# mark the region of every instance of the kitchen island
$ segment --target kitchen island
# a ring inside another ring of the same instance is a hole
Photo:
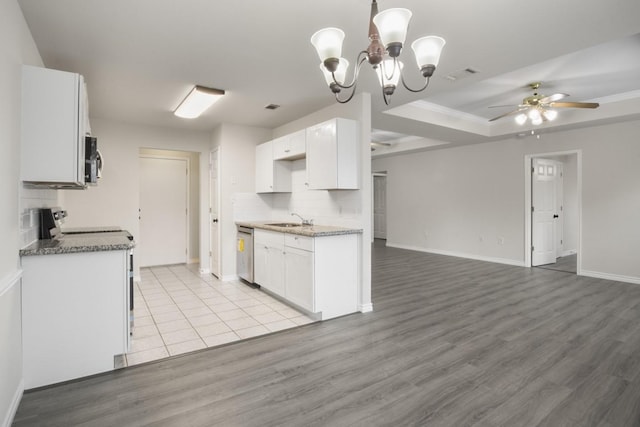
[[[129,281],[130,252],[134,245],[127,231],[114,231],[109,233],[97,232],[74,234],[62,234],[52,239],[40,240],[20,250],[23,278],[22,312],[23,318],[23,364],[25,388],[29,389],[69,380],[114,369],[114,357],[128,351],[130,334],[129,313],[130,302]]]
[[[358,311],[359,259],[359,240],[363,229],[348,228],[322,225],[306,225],[268,221],[258,222],[236,222],[237,225],[254,229],[254,281],[264,289],[310,314],[320,320],[324,320],[353,313]]]

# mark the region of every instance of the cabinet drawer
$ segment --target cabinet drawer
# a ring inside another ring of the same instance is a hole
[[[284,248],[284,237],[283,233],[264,230],[256,229],[254,231],[254,246],[259,244],[271,247]]]
[[[311,237],[289,234],[285,234],[285,246],[291,247],[313,252],[314,250],[314,239]]]

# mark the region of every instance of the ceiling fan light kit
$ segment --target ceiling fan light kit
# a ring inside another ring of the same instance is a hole
[[[418,67],[425,80],[424,86],[414,90],[407,85],[402,74],[403,64],[398,60],[405,42],[409,23],[413,12],[403,8],[391,8],[378,13],[377,2],[372,0],[369,27],[369,46],[358,54],[351,82],[345,83],[349,62],[342,57],[342,45],[345,35],[341,29],[331,27],[319,30],[311,36],[311,43],[315,48],[321,61],[320,67],[324,74],[327,84],[339,103],[349,102],[354,95],[360,70],[365,61],[371,65],[378,75],[385,104],[389,105],[389,98],[394,92],[400,81],[407,90],[414,92],[420,92],[426,89],[439,61],[442,50],[446,42],[443,38],[436,36],[427,36],[415,40],[412,45]],[[351,93],[344,99],[340,99],[339,95],[343,89],[350,89]]]
[[[559,92],[549,96],[544,95],[540,95],[536,92],[532,95],[523,99],[522,104],[518,105],[516,109],[493,118],[489,120],[491,122],[510,115],[515,115],[514,120],[519,125],[524,125],[529,120],[531,124],[537,126],[546,121],[552,121],[556,119],[558,115],[556,108],[584,108],[593,109],[598,107],[599,103],[573,102],[556,102],[570,95]],[[528,85],[532,90],[537,91],[541,84],[540,82],[535,82]],[[493,106],[489,108],[501,107],[505,106]]]

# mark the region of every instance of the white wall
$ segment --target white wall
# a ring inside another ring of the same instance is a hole
[[[75,190],[61,190],[63,207],[69,212],[65,226],[72,227],[117,225],[129,230],[137,240],[139,236],[138,210],[139,206],[139,152],[141,148],[152,148],[166,150],[180,150],[200,153],[200,228],[203,235],[208,234],[208,221],[202,219],[208,217],[208,162],[210,139],[208,133],[183,131],[166,128],[127,124],[91,118],[92,133],[97,136],[99,148],[105,159],[103,173],[98,186],[83,191]],[[200,253],[208,253],[208,241],[200,240]],[[136,266],[136,276],[140,272]],[[138,265],[137,259],[133,262]]]
[[[636,141],[640,130],[640,121],[622,123],[546,134],[540,139],[511,139],[498,142],[431,151],[373,160],[373,170],[387,170],[388,244],[522,265],[524,260],[524,155],[582,150],[582,273],[640,283],[640,266],[637,262],[637,255],[640,251],[640,185],[640,144]],[[504,237],[504,244],[499,244],[498,237]]]
[[[219,257],[220,261],[220,277],[225,280],[236,278],[236,234],[237,230],[233,214],[234,210],[234,194],[255,191],[255,146],[270,139],[272,133],[270,129],[234,125],[230,124],[223,124],[214,130],[211,136],[211,148],[219,147],[219,233],[221,245]]]
[[[18,251],[23,245],[23,238],[29,238],[20,232],[20,186],[19,175],[20,153],[21,69],[21,64],[42,65],[42,61],[26,24],[20,8],[15,0],[0,1],[0,82],[0,152],[0,198],[2,205],[0,212],[0,289],[0,426],[10,426],[23,390],[22,368],[21,315],[21,272]]]

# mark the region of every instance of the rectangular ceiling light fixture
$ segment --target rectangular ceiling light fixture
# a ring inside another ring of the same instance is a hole
[[[181,103],[174,112],[176,116],[184,118],[196,118],[202,114],[206,110],[217,101],[224,96],[225,92],[224,90],[209,88],[197,85],[196,85]]]

